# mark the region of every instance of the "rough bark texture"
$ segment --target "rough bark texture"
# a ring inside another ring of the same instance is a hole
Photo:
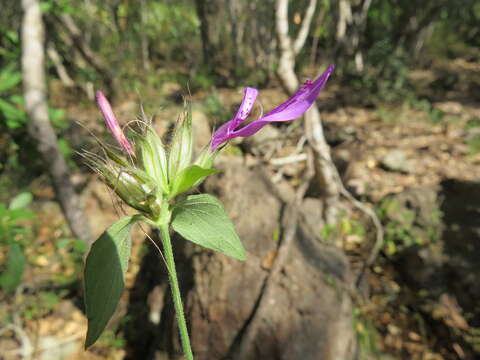
[[[23,0],[22,4],[24,11],[24,15],[22,27],[22,64],[25,104],[29,117],[28,132],[37,144],[37,148],[52,179],[55,188],[56,194],[73,234],[87,243],[91,242],[92,238],[87,220],[84,216],[81,208],[79,198],[75,193],[73,186],[70,180],[67,165],[59,150],[56,136],[49,121],[44,68],[44,31],[40,8],[37,0]]]
[[[274,191],[271,184],[257,171],[248,170],[241,164],[225,165],[223,174],[207,181],[206,188],[221,199],[233,221],[248,253],[247,260],[243,262],[193,246],[177,238],[177,262],[181,273],[187,317],[196,360],[237,359],[248,329],[255,322],[257,326],[253,340],[244,346],[249,350],[241,354],[239,359],[298,359],[349,360],[354,358],[356,345],[352,325],[352,304],[349,296],[343,289],[350,279],[349,267],[340,250],[319,240],[318,236],[322,225],[321,201],[314,199],[304,199],[299,215],[298,227],[293,228],[294,239],[280,271],[274,277],[272,272],[285,230],[280,224],[281,219],[289,216],[285,211],[286,205]],[[180,350],[172,315],[172,307],[164,277],[158,273],[158,267],[163,267],[157,258],[154,270],[147,271],[144,265],[136,282],[138,287],[131,298],[130,314],[136,318],[130,329],[152,329],[149,336],[142,331],[141,344],[135,343],[135,331],[130,330],[130,358],[173,358]],[[265,306],[258,307],[268,281],[272,294],[265,299]],[[157,326],[151,321],[159,318],[159,313],[161,320]],[[143,305],[143,314],[139,317],[138,312]],[[145,309],[147,297],[150,308]]]

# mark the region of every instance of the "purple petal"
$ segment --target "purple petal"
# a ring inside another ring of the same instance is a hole
[[[324,87],[334,69],[332,64],[315,82],[307,81],[302,86],[291,98],[259,119],[254,121],[243,127],[233,132],[234,137],[240,136],[243,137],[250,136],[254,134],[264,126],[271,122],[292,120],[301,116],[306,112],[315,101],[321,91]]]
[[[327,70],[314,82],[309,81],[305,82],[299,90],[288,100],[262,117],[262,121],[272,122],[275,121],[285,121],[292,120],[302,115],[313,104],[334,70],[334,66],[330,65]]]
[[[233,137],[232,134],[237,127],[247,118],[251,111],[258,95],[258,90],[254,88],[247,87],[244,91],[244,97],[242,102],[235,116],[229,121],[224,124],[219,128],[215,132],[212,137],[212,143],[211,145],[213,151],[221,144],[227,141]]]
[[[125,136],[114,114],[109,102],[101,91],[97,91],[96,96],[97,102],[100,109],[102,113],[108,127],[111,133],[119,145],[128,153],[132,155],[134,154],[132,147],[128,140]]]
[[[292,120],[301,116],[311,107],[333,72],[335,67],[331,64],[326,71],[314,82],[306,81],[294,95],[285,102],[269,112],[264,116],[238,129],[237,129],[250,113],[258,93],[256,89],[250,88],[246,88],[243,102],[234,118],[220,127],[214,134],[212,138],[211,149],[214,151],[221,144],[235,137],[244,137],[253,135],[264,126],[271,122],[284,121]]]

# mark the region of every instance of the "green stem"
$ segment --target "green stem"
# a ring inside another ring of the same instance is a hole
[[[187,360],[193,360],[193,354],[191,349],[189,337],[186,323],[183,308],[178,282],[177,276],[169,232],[169,224],[158,224],[160,230],[164,251],[164,256],[166,261],[172,295],[173,300],[180,334],[183,351]]]

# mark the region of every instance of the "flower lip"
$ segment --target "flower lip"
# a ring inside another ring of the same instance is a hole
[[[217,147],[221,144],[229,140],[237,127],[241,125],[245,121],[249,115],[252,109],[258,95],[258,90],[254,88],[248,87],[244,89],[244,97],[240,106],[236,114],[233,119],[227,122],[217,129],[212,139],[212,144],[211,146],[214,151]]]
[[[271,122],[284,121],[292,120],[303,115],[313,104],[334,70],[334,65],[330,65],[324,73],[314,81],[307,80],[294,95],[285,102],[258,119],[253,121],[241,128],[237,129],[250,113],[256,98],[258,94],[258,90],[251,88],[246,88],[244,94],[244,98],[237,113],[233,119],[224,124],[213,134],[211,144],[211,150],[214,151],[222,144],[235,137],[244,137],[253,135],[264,126]]]
[[[124,134],[114,114],[110,104],[103,93],[100,91],[96,91],[96,97],[97,103],[102,113],[107,125],[112,135],[123,150],[125,150],[128,154],[132,155],[134,154],[132,146]]]

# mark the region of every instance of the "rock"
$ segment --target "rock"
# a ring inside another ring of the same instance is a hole
[[[393,258],[396,270],[402,281],[401,285],[402,293],[398,296],[407,299],[409,308],[420,309],[429,326],[425,330],[434,337],[442,338],[445,343],[457,340],[456,336],[463,331],[468,332],[471,327],[476,327],[480,320],[480,313],[478,309],[478,299],[480,295],[480,286],[478,280],[480,251],[478,245],[480,238],[480,226],[478,220],[480,209],[480,184],[450,179],[444,181],[438,186],[425,186],[405,191],[392,197],[396,202],[396,207],[387,212],[388,219],[397,222],[397,226],[404,234],[406,230],[425,240],[423,244],[418,244],[407,247]],[[465,353],[465,359],[478,359],[480,352],[475,346],[478,336],[473,334],[472,341],[468,340],[462,349]],[[402,214],[407,212],[413,214],[407,222]],[[446,338],[445,334],[455,334],[453,338]]]
[[[27,356],[23,357],[23,356],[22,352],[18,353],[16,352],[19,348],[19,342],[13,338],[10,338],[4,335],[0,338],[0,349],[2,352],[3,359],[8,360],[20,360],[26,357],[30,355],[29,353],[25,354]],[[29,346],[26,350],[30,350]]]
[[[195,289],[188,296],[189,313],[193,344],[197,359],[220,359],[235,355],[236,345],[241,339],[243,328],[252,314],[269,273],[262,268],[263,260],[270,257],[277,249],[278,244],[274,237],[278,235],[282,203],[271,191],[271,185],[267,183],[256,173],[237,165],[225,167],[222,177],[213,178],[207,182],[207,190],[219,196],[233,220],[248,254],[247,261],[240,262],[225,256],[204,252],[193,260]],[[282,275],[271,280],[275,295],[270,298],[266,312],[254,315],[262,319],[254,344],[250,344],[250,351],[245,359],[271,359],[280,353],[282,359],[349,359],[353,351],[354,342],[351,327],[351,304],[349,296],[326,282],[325,277],[331,278],[333,283],[346,282],[349,270],[346,260],[336,248],[327,246],[311,235],[312,222],[317,224],[316,233],[321,225],[321,207],[318,201],[311,199],[303,206],[302,217],[316,217],[301,224]],[[238,189],[242,189],[242,196],[238,196]]]
[[[247,259],[243,262],[203,249],[177,237],[174,241],[178,267],[185,300],[186,314],[189,325],[193,350],[197,360],[233,359],[252,316],[259,317],[260,326],[247,354],[243,359],[280,359],[297,360],[302,359],[349,360],[354,358],[356,344],[352,326],[352,306],[351,301],[342,284],[348,283],[350,271],[345,256],[336,248],[321,242],[319,238],[321,208],[318,200],[309,199],[302,208],[298,230],[282,271],[278,276],[270,280],[274,295],[268,298],[266,310],[259,314],[256,310],[271,268],[274,263],[281,233],[280,220],[285,206],[270,185],[258,171],[252,171],[237,163],[224,163],[222,173],[207,180],[205,186],[208,191],[220,198],[233,221],[247,252]],[[168,293],[160,324],[152,328],[150,338],[142,330],[142,343],[131,351],[132,358],[145,358],[149,355],[167,353],[173,355],[181,352]],[[148,322],[148,310],[144,309],[148,291],[153,291],[158,284],[166,281],[164,270],[160,274],[151,268],[143,267],[140,273],[147,277],[137,279],[138,287],[150,284],[149,289],[143,296],[135,295],[137,307],[129,315],[138,317],[138,310],[143,306],[144,318]],[[149,328],[134,319],[131,328]]]
[[[404,281],[411,287],[415,289],[427,289],[431,294],[438,295],[445,291],[446,277],[443,266],[445,265],[445,258],[439,249],[431,246],[417,246],[419,245],[408,248],[399,255],[396,263]]]
[[[163,94],[170,95],[170,94],[183,91],[181,85],[175,82],[170,82],[166,81],[161,85],[161,89],[160,90]]]
[[[477,277],[480,272],[480,249],[478,245],[480,241],[480,225],[478,219],[480,212],[480,183],[449,179],[442,182],[442,190],[440,196],[443,200],[440,207],[444,229],[441,240],[444,245],[445,253],[449,257],[446,266],[449,276],[451,292],[457,295],[458,301],[467,312],[473,312],[475,308],[475,320],[480,322],[480,313],[476,305],[480,296],[480,284]]]
[[[173,82],[164,82],[161,87],[160,93],[161,92],[163,94],[171,100],[177,103],[181,103],[186,92],[185,91],[181,86],[180,84]]]
[[[51,336],[43,336],[38,339],[38,347],[45,350],[41,351],[37,359],[44,360],[64,360],[71,359],[72,354],[78,350],[79,346],[79,341],[72,341],[66,342],[65,339],[55,337]]]
[[[414,165],[412,161],[407,159],[407,157],[404,151],[399,149],[394,149],[396,150],[392,150],[382,159],[381,164],[384,169],[391,171],[406,173],[411,173],[415,171]]]

